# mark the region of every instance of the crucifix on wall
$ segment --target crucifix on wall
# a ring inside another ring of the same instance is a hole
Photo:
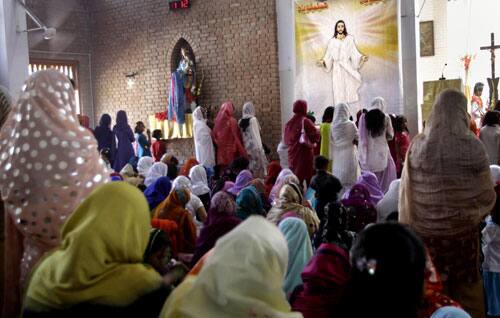
[[[495,46],[494,33],[491,33],[491,44],[490,46],[480,47],[481,50],[489,50],[491,54],[491,69],[492,73],[491,78],[487,78],[490,93],[489,97],[490,105],[490,109],[494,109],[497,99],[498,101],[498,88],[499,78],[495,77],[495,51],[496,49],[500,49],[500,45]]]

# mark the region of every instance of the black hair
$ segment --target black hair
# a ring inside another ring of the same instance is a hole
[[[239,126],[242,130],[244,133],[246,130],[249,126],[249,124],[251,117],[249,118],[242,118],[239,122]]]
[[[343,23],[344,25],[344,35],[347,36],[348,34],[346,25],[344,21],[342,20],[338,20],[335,25],[334,36],[332,37],[336,38],[338,34],[337,29],[337,27],[339,23]]]
[[[328,106],[325,110],[322,117],[322,121],[323,123],[328,122],[332,122],[334,114],[334,107],[332,106]]]
[[[322,243],[333,243],[343,248],[348,252],[351,247],[354,235],[353,233],[348,231],[348,221],[349,219],[347,210],[341,203],[332,201],[326,204],[324,208],[324,214],[322,218],[319,230],[315,234],[313,238],[313,244],[317,250]]]
[[[316,121],[316,118],[311,114],[307,114],[306,117],[310,120],[311,120],[314,125]]]
[[[397,129],[395,128],[397,124],[396,123],[397,115],[393,114],[388,114],[391,121],[392,127],[395,129],[393,130]]]
[[[497,111],[488,111],[485,115],[483,119],[483,126],[494,126],[500,124],[500,113]]]
[[[178,175],[178,167],[176,163],[172,161],[169,163],[167,163],[168,169],[167,176],[170,180],[174,180]]]
[[[389,222],[389,221],[398,222],[399,218],[399,213],[397,210],[392,212],[386,217],[386,221]]]
[[[500,225],[500,185],[496,185],[495,189],[496,193],[496,201],[495,205],[492,210],[491,213],[492,220],[495,224]]]
[[[144,192],[146,190],[147,186],[142,183],[138,185],[137,184],[137,188],[142,192]]]
[[[109,161],[110,161],[110,158],[111,152],[110,148],[106,147],[105,147],[100,150],[100,155],[104,157]]]
[[[474,94],[476,95],[478,92],[483,91],[484,85],[482,82],[479,82],[475,84],[474,89]]]
[[[140,125],[145,126],[143,122],[142,121],[138,121],[137,123],[136,121],[136,125],[134,131],[136,133],[141,133],[139,129],[140,126],[142,126]]]
[[[424,245],[419,237],[406,226],[395,222],[388,222],[373,225],[368,227],[359,234],[353,245],[351,252],[352,275],[349,302],[355,312],[352,316],[361,317],[400,317],[413,318],[417,317],[418,309],[422,302],[424,286],[426,259]]]
[[[497,194],[497,199],[495,205],[491,211],[491,218],[495,224],[500,225],[500,184],[498,184],[495,188],[495,190]]]
[[[373,138],[381,136],[384,132],[385,126],[385,115],[381,110],[377,109],[373,109],[369,111],[368,111],[365,116],[366,122],[366,127],[370,134]]]
[[[174,156],[172,156],[170,160],[170,161],[172,164],[177,165],[179,164],[179,160]]]
[[[328,167],[329,161],[329,159],[321,155],[319,155],[314,158],[314,166],[316,170],[324,170]]]
[[[152,136],[152,137],[158,140],[160,140],[162,137],[162,131],[159,129],[155,129],[154,131],[153,129]]]
[[[230,170],[235,171],[233,172],[239,173],[240,171],[248,169],[249,165],[249,160],[245,157],[237,157],[237,158],[233,160],[230,164]]]
[[[397,117],[396,115],[394,122],[393,127],[396,132],[402,132],[404,131],[409,132],[407,126],[406,128],[406,124],[407,120],[405,116],[399,115]]]
[[[496,111],[500,111],[500,100],[496,102],[494,109]]]
[[[359,122],[360,118],[362,115],[367,113],[368,112],[367,109],[363,108],[364,109],[359,110],[356,115],[356,123],[355,121],[356,127],[360,128],[359,127]]]
[[[171,246],[171,242],[169,237],[164,231],[159,229],[153,228],[150,232],[149,240],[144,256],[144,260],[147,261],[149,257],[150,257],[157,252],[164,248]]]

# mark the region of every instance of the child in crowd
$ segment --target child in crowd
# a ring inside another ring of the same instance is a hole
[[[168,235],[162,229],[151,229],[149,241],[144,257],[144,261],[151,266],[161,275],[165,277],[166,275],[170,278],[172,285],[176,286],[180,283],[188,272],[188,268],[183,264],[178,262],[173,259],[171,242]]]
[[[136,124],[135,129],[135,134],[136,148],[137,146],[136,153],[138,158],[140,158],[144,156],[151,156],[151,150],[150,152],[151,142],[151,133],[149,129],[145,130],[147,129],[142,121],[138,121]],[[147,135],[147,139],[143,132],[146,131]]]
[[[110,158],[111,152],[109,148],[102,148],[100,151],[100,156],[101,158],[104,162],[107,168],[111,170],[112,169],[111,166]]]
[[[495,188],[497,195],[496,203],[490,215],[486,220],[486,226],[482,232],[482,249],[484,256],[484,260],[482,265],[483,271],[483,277],[487,307],[487,312],[490,317],[500,317],[500,183],[497,182],[497,184]]]
[[[323,220],[324,214],[324,208],[327,203],[337,201],[337,197],[338,193],[342,190],[342,186],[339,180],[334,176],[327,171],[329,163],[328,157],[320,156],[316,156],[314,162],[315,167],[316,171],[316,175],[312,178],[310,187],[315,191],[316,204],[315,206],[317,214],[320,220]]]
[[[409,131],[407,127],[407,119],[403,116],[400,115],[392,117],[391,115],[391,120],[393,119],[394,132],[394,136],[393,140],[388,141],[393,159],[395,163],[396,167],[397,177],[400,178],[404,164],[406,153],[408,149],[410,144],[410,140]]]
[[[163,155],[166,153],[167,149],[167,143],[166,141],[162,139],[162,131],[159,129],[157,129],[153,131],[152,136],[154,138],[154,142],[152,144],[152,150],[153,158],[154,158],[156,162],[160,161]]]

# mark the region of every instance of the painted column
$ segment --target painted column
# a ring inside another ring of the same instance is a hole
[[[24,82],[28,75],[29,52],[28,51],[28,40],[26,32],[20,33],[16,30],[26,30],[26,14],[24,9],[19,5],[18,0],[0,0],[0,84],[8,88],[12,96],[13,100],[16,100]]]
[[[295,77],[295,29],[294,6],[294,0],[276,0],[278,36],[279,73],[280,83],[281,118],[282,128],[283,128],[286,122],[291,118],[293,113],[292,108],[295,96],[295,89],[294,85]]]
[[[417,60],[420,51],[419,32],[419,24],[415,13],[420,6],[418,0],[402,0],[399,2],[400,8],[400,30],[399,34],[400,38],[401,58],[402,65],[401,70],[402,74],[401,81],[403,96],[403,113],[406,117],[408,121],[408,128],[413,137],[418,133],[421,126],[421,115],[420,106],[422,102],[420,97],[418,75],[418,65]]]

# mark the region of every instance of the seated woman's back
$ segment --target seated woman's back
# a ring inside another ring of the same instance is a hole
[[[161,276],[153,269],[143,264],[143,257],[149,238],[150,222],[148,205],[142,193],[133,187],[123,182],[117,182],[100,186],[81,204],[67,221],[62,230],[62,244],[39,264],[32,276],[28,286],[24,306],[24,317],[84,316],[84,313],[95,316],[103,316],[110,313],[131,316],[133,312],[140,312],[140,316],[156,316],[170,290],[163,285]]]

